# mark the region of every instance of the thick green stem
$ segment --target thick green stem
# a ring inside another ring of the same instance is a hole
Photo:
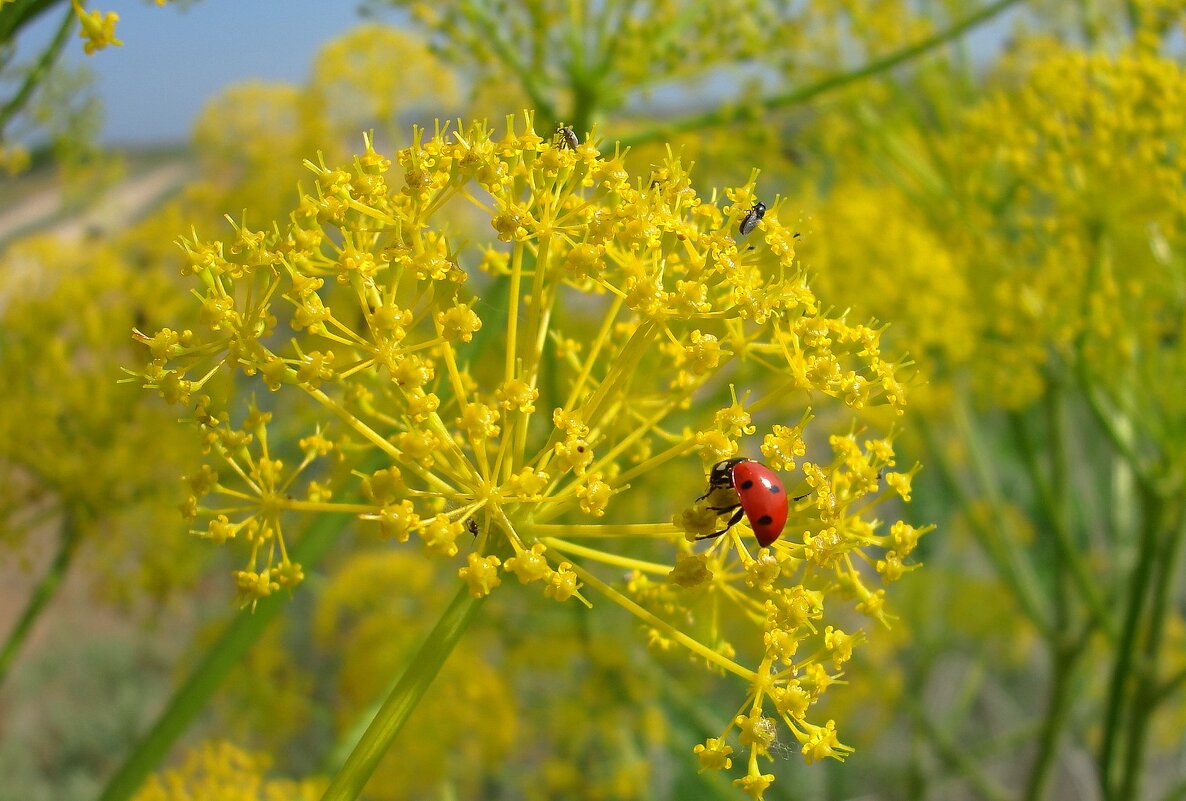
[[[1084,639],[1080,639],[1077,643],[1070,645],[1057,644],[1052,650],[1052,684],[1046,713],[1043,720],[1038,750],[1029,778],[1024,797],[1025,801],[1041,801],[1046,798],[1053,773],[1058,763],[1058,754],[1072,701],[1073,675],[1081,654]]]
[[[78,546],[79,532],[72,513],[68,511],[63,515],[59,537],[58,549],[49,567],[33,589],[24,609],[0,650],[0,685],[4,682],[13,662],[27,639],[34,624],[56,594],[72,562]]]
[[[1032,441],[1020,413],[1011,412],[1009,416],[1010,428],[1027,470],[1030,483],[1038,493],[1039,507],[1054,535],[1059,559],[1069,568],[1072,581],[1079,595],[1085,604],[1093,624],[1114,643],[1117,637],[1115,621],[1109,616],[1106,602],[1099,589],[1099,583],[1091,576],[1081,550],[1073,540],[1067,507],[1065,450],[1057,459],[1056,467],[1061,466],[1058,473],[1060,477],[1053,484],[1043,476]],[[1056,494],[1055,486],[1062,488]],[[1059,434],[1060,447],[1062,438]]]
[[[395,738],[429,688],[446,660],[466,630],[481,601],[471,596],[466,585],[462,584],[452,602],[441,617],[357,744],[323,795],[321,801],[352,801],[359,797],[382,757],[386,754]]]
[[[1173,589],[1176,583],[1178,558],[1186,532],[1183,528],[1180,508],[1175,505],[1171,509],[1168,520],[1155,522],[1162,528],[1157,556],[1155,560],[1157,574],[1153,584],[1151,607],[1147,615],[1147,627],[1127,721],[1127,739],[1124,768],[1119,799],[1141,798],[1145,752],[1156,707],[1155,700],[1157,695],[1167,613],[1174,597]]]
[[[1120,743],[1123,711],[1132,703],[1133,665],[1140,639],[1141,625],[1149,597],[1148,587],[1153,575],[1157,553],[1156,527],[1159,514],[1157,499],[1143,492],[1143,511],[1137,560],[1129,579],[1122,626],[1109,681],[1103,727],[1103,736],[1097,760],[1105,799],[1123,801],[1114,782],[1115,763],[1118,757],[1117,750]]]
[[[288,604],[287,594],[280,594],[261,599],[254,609],[241,610],[192,670],[186,680],[175,692],[152,728],[140,741],[100,796],[100,801],[125,801],[131,798],[151,772],[156,769],[177,740],[203,708],[230,672],[242,659],[262,633]],[[342,531],[354,518],[345,514],[323,514],[316,518],[289,552],[290,558],[308,570],[321,560]]]
[[[809,85],[758,101],[756,110],[753,104],[720,108],[635,133],[620,140],[624,147],[673,138],[677,134],[723,126],[750,118],[762,112],[800,104],[833,90],[878,75],[957,38],[976,26],[988,20],[1012,6],[1018,4],[1021,0],[997,0],[926,39],[901,49],[852,71],[828,77]]]

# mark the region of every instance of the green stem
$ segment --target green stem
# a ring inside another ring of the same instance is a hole
[[[946,43],[1020,2],[1020,0],[997,0],[931,36],[849,72],[830,76],[814,83],[758,102],[756,110],[752,104],[724,107],[665,124],[624,137],[620,141],[623,146],[631,146],[669,138],[676,134],[723,126],[759,115],[763,112],[800,104],[833,90],[885,72],[922,54]]]
[[[1048,382],[1043,403],[1049,439],[1050,483],[1050,505],[1046,512],[1052,521],[1057,545],[1073,553],[1071,528],[1072,524],[1068,486],[1069,474],[1067,455],[1067,444],[1064,437],[1065,424],[1063,410],[1062,392],[1058,380]],[[1070,613],[1066,588],[1066,561],[1060,558],[1054,560],[1052,567],[1054,576],[1055,622],[1054,639],[1051,644],[1055,648],[1070,622]]]
[[[915,721],[925,738],[941,761],[960,775],[973,789],[976,796],[987,801],[1009,801],[1011,795],[982,770],[980,765],[965,753],[965,749],[954,742],[936,726],[919,703],[907,694],[905,701],[905,707],[911,719]]]
[[[1031,576],[1020,567],[1018,549],[1011,549],[998,541],[996,532],[984,522],[981,516],[973,512],[968,517],[968,524],[982,551],[993,563],[997,573],[1018,603],[1020,610],[1044,636],[1049,637],[1052,630],[1039,593]],[[931,457],[928,461],[938,466],[940,475],[948,491],[956,499],[958,508],[973,510],[976,505],[975,500],[962,484],[950,460],[943,451],[928,423],[919,418],[915,423]],[[980,446],[965,424],[965,436],[982,486],[988,478],[983,472],[986,467],[975,453]],[[986,499],[993,508],[1000,508],[1000,500],[991,486],[986,485],[982,488],[990,496]]]
[[[54,37],[42,52],[36,63],[30,70],[17,92],[0,110],[0,140],[3,139],[4,132],[12,118],[27,104],[38,84],[42,82],[61,53],[74,23],[76,16],[73,8],[68,6]]]
[[[177,689],[152,728],[139,742],[103,791],[99,801],[128,801],[151,772],[157,768],[177,740],[203,708],[230,672],[236,666],[267,627],[288,604],[287,596],[277,594],[260,600],[254,608],[240,611],[190,672],[184,683]],[[321,561],[341,532],[355,517],[344,514],[322,514],[312,521],[300,539],[289,551],[290,558],[307,570]]]
[[[35,21],[40,15],[56,5],[68,0],[13,0],[15,1],[0,7],[0,44],[7,44],[24,27]]]
[[[73,514],[67,510],[63,516],[59,537],[58,549],[49,567],[33,589],[24,609],[0,650],[0,685],[4,682],[14,660],[27,639],[34,624],[56,594],[76,554],[79,540],[79,531],[75,523]]]
[[[467,585],[461,584],[455,597],[439,620],[357,744],[322,796],[322,801],[352,801],[359,797],[382,757],[386,754],[398,733],[425,694],[453,649],[467,628],[482,600],[470,596]]]
[[[499,33],[501,29],[496,19],[492,18],[485,7],[485,2],[469,2],[464,5],[462,12],[470,22],[484,31],[484,37],[496,55],[517,77],[521,86],[530,99],[536,112],[547,120],[555,120],[556,112],[552,103],[547,99],[537,81],[535,73],[515,55],[514,49],[502,39]]]
[[[1046,713],[1043,720],[1037,755],[1031,771],[1024,796],[1025,801],[1039,801],[1046,798],[1054,769],[1058,762],[1058,754],[1071,705],[1073,684],[1072,678],[1087,638],[1079,638],[1077,642],[1070,645],[1059,643],[1052,649],[1052,685]]]
[[[1140,662],[1138,666],[1132,706],[1129,712],[1127,745],[1124,772],[1119,799],[1141,798],[1145,750],[1147,746],[1153,717],[1156,711],[1157,682],[1160,671],[1167,614],[1174,598],[1173,590],[1178,572],[1177,563],[1183,540],[1186,536],[1180,512],[1176,506],[1173,513],[1177,519],[1162,527],[1164,532],[1155,562],[1157,571],[1152,593],[1152,604],[1147,617],[1148,623]]]
[[[1156,523],[1159,516],[1156,498],[1143,491],[1143,524],[1141,528],[1137,560],[1129,580],[1120,640],[1115,651],[1115,658],[1109,680],[1103,727],[1103,736],[1097,760],[1105,799],[1121,799],[1113,785],[1114,766],[1120,741],[1122,712],[1130,701],[1133,663],[1136,653],[1142,621],[1148,596],[1148,588],[1155,565],[1157,552]]]
[[[1061,430],[1057,436],[1058,444],[1050,449],[1061,451],[1061,456],[1054,456],[1059,477],[1053,482],[1061,488],[1057,499],[1053,486],[1042,474],[1032,440],[1021,415],[1011,411],[1008,416],[1011,432],[1025,464],[1030,483],[1037,490],[1040,510],[1048,519],[1049,528],[1054,534],[1060,562],[1069,567],[1074,586],[1085,603],[1092,622],[1113,643],[1117,637],[1116,625],[1108,613],[1107,606],[1097,583],[1090,574],[1080,548],[1073,542],[1066,505],[1065,483],[1067,472]]]
[[[1139,447],[1129,429],[1118,421],[1125,419],[1113,409],[1106,407],[1106,402],[1087,369],[1086,362],[1080,358],[1075,365],[1078,382],[1094,418],[1108,437],[1113,447],[1125,460],[1142,491],[1152,493],[1156,491],[1155,482],[1144,460],[1139,452]]]

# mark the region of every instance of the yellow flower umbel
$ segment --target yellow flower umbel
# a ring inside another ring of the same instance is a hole
[[[839,675],[857,636],[824,623],[825,603],[839,595],[882,620],[883,591],[865,587],[873,571],[895,579],[920,532],[898,523],[888,534],[859,511],[888,496],[878,475],[894,465],[889,439],[833,438],[834,458],[803,463],[784,540],[757,552],[740,527],[704,546],[694,538],[720,527],[714,513],[694,504],[709,466],[743,451],[789,473],[803,454],[808,400],[835,398],[851,409],[904,402],[896,364],[880,357],[879,331],[823,314],[794,256],[794,231],[781,224],[776,200],[754,232],[738,244],[738,223],[756,200],[753,177],[722,206],[698,198],[680,161],[669,156],[659,181],[629,176],[618,153],[604,158],[590,140],[577,146],[533,132],[529,116],[525,130],[495,137],[483,123],[423,139],[397,154],[398,172],[371,145],[346,168],[309,163],[316,180],[285,224],[253,230],[244,221],[227,240],[184,239],[185,273],[198,279],[203,329],[140,335],[153,354],[143,378],[170,401],[191,406],[214,458],[191,474],[190,515],[208,521],[200,534],[216,541],[242,539],[249,556],[235,579],[246,604],[300,582],[303,569],[288,558],[285,520],[297,513],[349,512],[400,544],[415,539],[425,553],[453,560],[473,596],[530,583],[541,600],[585,602],[596,592],[638,615],[656,645],[682,644],[711,667],[743,678],[750,693],[734,724],[749,753],[747,787],[760,796],[757,757],[765,754],[782,719],[810,760],[845,754],[832,725],[809,722],[808,708]],[[260,387],[241,421],[204,393],[213,375],[237,370]],[[465,251],[449,231],[462,213],[485,217],[494,233],[491,243]],[[295,449],[268,432],[307,425]],[[728,767],[715,745],[700,750],[705,767]],[[902,496],[910,492],[907,473],[892,484]],[[280,395],[265,404],[259,396],[264,386]]]
[[[134,801],[189,801],[196,798],[205,801],[313,801],[321,796],[323,782],[312,780],[298,781],[266,777],[271,761],[265,756],[245,751],[226,741],[207,741],[189,752],[180,766],[154,775],[134,797]]]

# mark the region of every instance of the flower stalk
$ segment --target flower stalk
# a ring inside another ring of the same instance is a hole
[[[322,801],[353,801],[361,795],[367,782],[414,710],[424,697],[440,670],[474,618],[483,598],[475,597],[462,585],[388,696],[338,772],[334,776],[322,797]]]

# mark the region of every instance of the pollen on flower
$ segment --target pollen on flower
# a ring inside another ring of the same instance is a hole
[[[785,686],[776,688],[771,692],[778,712],[795,720],[804,720],[809,708],[815,699],[797,680],[789,683]]]
[[[712,580],[713,574],[707,563],[707,558],[703,555],[678,556],[675,566],[667,575],[667,581],[687,589],[699,586]]]
[[[748,715],[738,715],[734,721],[739,730],[739,741],[743,745],[755,748],[759,754],[766,754],[771,744],[775,741],[777,729],[772,719],[762,716],[759,711],[755,710]]]
[[[732,766],[731,755],[734,749],[724,741],[717,738],[708,738],[704,743],[696,745],[693,750],[700,763],[700,772],[707,770],[729,770]]]
[[[458,572],[459,577],[468,584],[471,596],[482,597],[487,595],[502,582],[497,569],[501,563],[497,556],[491,555],[483,557],[472,551],[467,557],[467,566],[460,568]]]
[[[270,595],[280,588],[280,584],[272,580],[268,569],[261,572],[246,570],[240,570],[234,574],[241,601],[245,605],[249,604],[254,605],[257,601]]]
[[[782,568],[776,556],[768,549],[762,549],[757,556],[745,565],[745,581],[747,586],[764,590],[769,590],[780,575]]]
[[[509,411],[535,412],[534,402],[538,399],[539,391],[521,378],[512,378],[499,388],[496,394],[503,408]]]
[[[379,523],[379,532],[381,537],[394,539],[399,542],[406,542],[409,538],[411,530],[419,524],[421,518],[414,512],[415,508],[410,501],[405,500],[398,503],[381,507],[375,515],[365,515],[363,519],[377,519]]]
[[[854,750],[850,747],[839,742],[834,722],[830,720],[822,727],[803,722],[798,723],[804,731],[795,730],[802,746],[802,752],[806,757],[809,764],[825,758],[831,758],[843,761],[846,756]]]
[[[438,514],[419,529],[419,534],[423,541],[426,548],[431,552],[446,556],[454,556],[459,550],[456,540],[464,533],[465,528],[461,522],[450,520],[445,514]]]
[[[581,438],[574,437],[556,444],[553,449],[555,465],[562,471],[572,471],[578,475],[583,475],[587,466],[592,462],[594,454],[587,441]]]
[[[912,473],[901,473],[893,472],[885,474],[886,483],[905,501],[909,502],[911,495]]]
[[[544,554],[546,547],[541,543],[535,543],[530,550],[522,551],[505,562],[504,569],[513,573],[518,577],[520,582],[525,584],[545,578],[551,572]]]
[[[855,637],[829,625],[825,629],[824,636],[825,646],[831,654],[833,666],[839,668],[851,659]]]
[[[799,647],[800,639],[794,632],[783,629],[776,628],[764,632],[764,645],[767,656],[773,660],[786,664],[792,664]]]
[[[566,601],[574,595],[580,587],[576,573],[572,569],[571,563],[561,562],[555,570],[549,572],[546,577],[546,585],[544,591],[546,596],[560,602]]]
[[[763,798],[765,792],[773,785],[776,777],[772,774],[762,774],[755,769],[753,772],[743,777],[734,780],[734,784],[742,789],[746,794],[759,801]]]
[[[541,498],[551,480],[551,476],[546,471],[534,469],[527,467],[511,476],[507,483],[511,495],[527,498]]]
[[[693,506],[681,509],[672,517],[672,526],[686,533],[686,538],[691,541],[712,533],[717,529],[719,515],[706,504],[698,503]]]
[[[803,438],[803,427],[810,418],[806,418],[794,427],[777,424],[773,426],[770,434],[765,435],[761,447],[761,451],[771,469],[782,471],[794,471],[796,464],[796,459],[806,455],[806,444]]]
[[[584,513],[599,517],[604,515],[613,493],[612,488],[603,480],[601,473],[593,473],[585,476],[585,480],[577,487],[576,494],[580,502],[579,507]]]
[[[909,554],[914,550],[921,535],[934,528],[926,527],[918,529],[903,521],[897,521],[891,526],[890,537],[894,544],[894,550],[903,557]]]

